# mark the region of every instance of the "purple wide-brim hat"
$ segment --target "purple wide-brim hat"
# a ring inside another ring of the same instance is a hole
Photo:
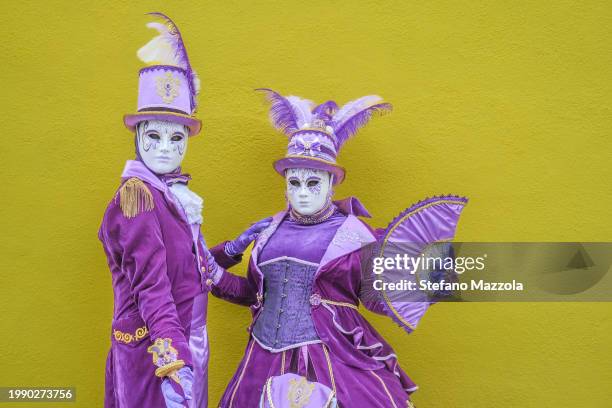
[[[178,113],[161,111],[145,111],[143,112],[138,112],[134,114],[126,114],[123,119],[125,125],[129,130],[134,131],[136,126],[139,122],[151,120],[162,120],[179,123],[188,127],[189,131],[189,136],[195,136],[201,131],[201,120],[188,115]]]
[[[342,167],[332,162],[315,157],[299,156],[287,156],[274,162],[273,167],[277,173],[284,177],[286,169],[295,168],[306,168],[327,171],[333,174],[333,185],[338,185],[345,179],[345,169]]]

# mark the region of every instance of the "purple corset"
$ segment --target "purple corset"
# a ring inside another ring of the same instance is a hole
[[[259,266],[264,276],[265,293],[263,306],[253,328],[252,334],[261,346],[272,351],[281,351],[305,344],[320,342],[312,321],[310,300],[314,275],[319,265],[292,258],[283,257],[261,263]]]

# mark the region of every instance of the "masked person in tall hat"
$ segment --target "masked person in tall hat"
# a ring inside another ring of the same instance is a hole
[[[181,164],[186,154],[189,139],[200,132],[201,121],[195,117],[199,81],[191,67],[179,30],[169,18],[160,13],[152,13],[158,21],[146,24],[160,33],[137,52],[138,57],[148,65],[140,70],[138,112],[124,116],[124,123],[135,135],[136,159],[127,161],[121,176],[121,185],[107,207],[99,232],[111,272],[114,295],[114,306],[110,351],[107,357],[105,407],[207,407],[208,340],[206,323],[207,297],[212,281],[209,264],[213,262],[210,253],[219,264],[227,268],[240,261],[241,254],[258,233],[270,223],[268,219],[255,224],[237,238],[208,250],[201,233],[203,199],[188,188],[189,175],[181,172]]]
[[[359,304],[374,312],[387,315],[410,334],[432,302],[425,298],[406,300],[368,289],[367,274],[362,273],[365,250],[370,244],[409,241],[422,243],[410,249],[415,257],[431,243],[451,240],[466,199],[452,195],[429,198],[406,209],[384,229],[374,230],[358,217],[371,217],[363,205],[354,197],[333,201],[333,188],[345,179],[345,170],[336,163],[337,154],[346,141],[371,119],[372,115],[390,111],[392,106],[377,96],[365,96],[340,107],[332,100],[316,106],[313,102],[293,96],[285,97],[269,89],[264,89],[271,104],[270,117],[275,128],[289,136],[288,155],[274,163],[274,168],[286,181],[287,208],[274,216],[271,225],[257,237],[251,256],[246,278],[230,274],[220,265],[214,265],[216,277],[213,292],[226,300],[251,307],[253,317],[245,353],[220,402],[220,407],[401,407],[412,406],[410,395],[418,388],[400,367],[393,350],[358,311]]]

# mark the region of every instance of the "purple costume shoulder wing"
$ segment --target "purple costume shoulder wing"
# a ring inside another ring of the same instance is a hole
[[[355,197],[347,197],[347,198],[333,202],[344,214],[352,214],[358,217],[371,218],[370,214],[360,201]]]
[[[435,196],[421,201],[414,204],[402,212],[389,224],[384,232],[383,237],[384,241],[399,242],[420,242],[429,243],[452,239],[455,235],[455,231],[461,212],[468,201],[468,198],[451,195]]]
[[[379,244],[376,248],[376,257],[396,259],[398,254],[403,260],[407,257],[417,260],[423,256],[441,259],[451,255],[449,242],[454,238],[460,215],[468,200],[464,197],[445,195],[425,199],[409,207],[392,220],[385,230],[379,230]],[[409,333],[415,329],[420,319],[432,303],[431,294],[418,290],[377,290],[365,296],[372,309],[384,312]],[[372,279],[381,279],[385,282],[414,282],[414,288],[418,288],[418,281],[424,278],[435,281],[443,271],[421,266],[408,262],[408,264],[396,265]]]

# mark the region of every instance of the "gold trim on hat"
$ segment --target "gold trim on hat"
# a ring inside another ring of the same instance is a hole
[[[196,120],[194,121],[199,121],[201,120],[192,115],[180,113],[172,111],[166,110],[168,111],[162,110],[149,110],[145,111],[139,111],[131,114],[127,114],[123,116],[139,116],[155,114],[164,114],[182,117],[189,119]]]
[[[316,157],[299,155],[288,155],[276,161],[273,164],[274,169],[282,176],[283,176],[281,169],[293,168],[298,167],[306,167],[308,166],[285,165],[281,165],[282,160],[287,159],[303,159],[301,160],[320,162],[328,165],[341,172],[338,178],[334,177],[333,185],[339,185],[345,178],[346,173],[346,169],[334,162],[322,159]]]
[[[202,121],[198,118],[192,115],[185,114],[171,111],[157,110],[151,110],[149,111],[140,111],[133,113],[129,114],[125,114],[123,117],[124,124],[129,130],[134,131],[136,125],[129,125],[125,122],[130,118],[146,116],[157,115],[171,116],[186,119],[194,123],[186,125],[190,128],[189,137],[199,134],[202,129]]]
[[[298,133],[303,132],[309,132],[307,131],[314,132],[312,131],[322,133],[330,137],[330,139],[334,140],[335,136],[331,133],[327,132],[324,128],[312,127],[308,127],[300,129],[299,129],[293,132],[289,135],[291,138]]]
[[[286,155],[285,158],[298,158],[312,160],[317,161],[334,166],[343,169],[343,168],[336,163],[323,159],[315,157],[303,155]]]

